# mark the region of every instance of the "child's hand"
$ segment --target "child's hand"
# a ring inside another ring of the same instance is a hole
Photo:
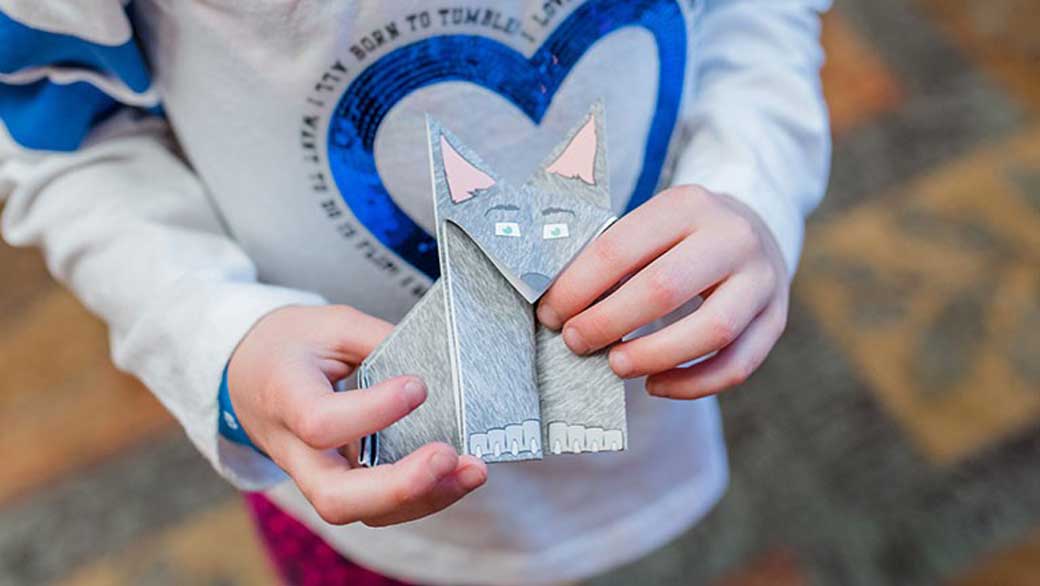
[[[357,468],[340,451],[366,435],[387,427],[419,406],[426,399],[426,387],[415,377],[396,377],[361,392],[334,393],[332,382],[345,378],[392,329],[390,324],[345,306],[287,307],[274,311],[259,321],[236,349],[229,364],[229,392],[239,420],[254,443],[291,476],[322,518],[331,524],[342,524],[359,521],[372,525],[387,525],[413,520],[443,509],[486,482],[487,466],[477,458],[459,455],[447,444],[429,444],[396,463],[367,469]]]
[[[700,293],[707,297],[699,309],[675,323],[651,334],[616,345],[609,352],[610,367],[624,379],[648,374],[647,389],[651,394],[688,400],[716,393],[744,381],[762,362],[785,328],[788,300],[788,278],[784,260],[770,230],[750,208],[735,199],[689,185],[666,190],[624,217],[586,248],[543,297],[537,313],[541,323],[556,330],[562,325],[564,340],[578,355],[600,349],[674,310]],[[716,356],[690,367],[676,368],[680,364],[719,351]],[[606,298],[594,304],[599,297],[630,275],[632,277]]]

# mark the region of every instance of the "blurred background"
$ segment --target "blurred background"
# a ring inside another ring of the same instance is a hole
[[[702,525],[658,553],[588,585],[891,585],[1012,586],[1040,584],[1040,120],[1040,5],[1034,0],[839,0],[825,23],[824,42],[830,57],[823,75],[836,139],[830,194],[811,222],[786,336],[751,382],[722,398],[732,466],[732,483],[726,498]],[[108,361],[104,328],[48,277],[37,253],[0,247],[0,585],[266,585],[276,583],[236,494],[210,470],[157,402],[133,380],[115,371]]]

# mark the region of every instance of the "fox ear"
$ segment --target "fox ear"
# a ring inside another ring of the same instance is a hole
[[[488,174],[473,164],[454,148],[446,136],[442,134],[440,138],[440,144],[445,176],[450,196],[454,203],[460,203],[472,197],[476,191],[489,188],[495,184],[495,180]]]
[[[601,102],[595,102],[584,120],[557,149],[550,158],[550,162],[545,167],[545,172],[568,178],[579,179],[587,184],[605,188],[605,141],[603,119],[603,107]]]
[[[457,204],[472,198],[478,191],[495,186],[496,180],[492,175],[481,168],[483,165],[476,156],[459,143],[457,139],[445,130],[434,120],[427,118],[430,146],[432,170],[435,189],[439,202],[444,194],[452,203]]]

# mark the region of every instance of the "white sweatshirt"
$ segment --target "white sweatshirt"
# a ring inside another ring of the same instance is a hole
[[[649,398],[638,383],[629,384],[630,451],[494,466],[487,485],[446,511],[423,520],[384,529],[326,526],[272,462],[217,435],[217,392],[222,370],[243,334],[265,313],[288,304],[344,303],[389,320],[399,320],[430,283],[437,253],[430,248],[432,215],[423,123],[425,112],[438,118],[504,176],[524,176],[599,97],[605,101],[611,186],[619,212],[669,185],[695,183],[733,195],[758,212],[773,231],[792,269],[800,253],[803,219],[823,195],[829,160],[828,127],[819,85],[818,14],[829,0],[516,0],[436,4],[415,1],[301,0],[138,0],[126,8],[120,0],[0,0],[0,199],[6,199],[1,228],[8,243],[42,247],[51,272],[109,325],[114,363],[139,377],[182,423],[193,442],[224,476],[243,489],[264,489],[343,553],[380,571],[427,584],[543,584],[589,576],[641,556],[686,529],[706,512],[725,489],[726,464],[715,400],[680,402]]]

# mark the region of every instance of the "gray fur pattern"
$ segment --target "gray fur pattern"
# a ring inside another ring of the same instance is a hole
[[[539,402],[536,378],[534,326],[533,314],[524,298],[504,279],[471,239],[452,223],[444,222],[440,241],[446,249],[442,278],[447,293],[449,349],[457,376],[456,385],[462,400],[462,429],[469,453],[494,461],[531,458],[539,455],[538,444],[511,442],[507,449],[504,435],[507,426],[522,426],[524,422],[539,420]],[[501,442],[497,442],[488,435],[501,428]]]
[[[393,462],[431,441],[446,441],[460,451],[494,462],[540,459],[545,449],[557,454],[624,449],[627,442],[623,382],[610,370],[604,351],[585,357],[574,355],[563,343],[559,334],[537,326],[532,305],[579,252],[613,220],[606,183],[605,149],[601,106],[597,104],[586,118],[523,185],[514,187],[495,177],[474,153],[431,119],[428,125],[437,232],[442,277],[362,365],[358,380],[363,389],[395,375],[412,374],[422,377],[430,388],[426,405],[365,441],[361,462],[369,465]],[[586,140],[590,124],[594,124],[595,144],[592,181],[584,172],[564,177],[552,164],[564,155],[575,157],[572,143],[584,128]],[[470,180],[462,194],[449,178],[451,172]]]
[[[448,334],[442,281],[437,281],[391,333],[364,361],[358,372],[358,387],[366,388],[382,380],[401,375],[420,375],[428,387],[427,400],[408,416],[380,432],[377,436],[368,438],[362,450],[362,464],[373,465],[378,461],[395,462],[430,441],[443,441],[462,451],[461,435],[458,430],[456,397],[453,388],[450,365],[446,355]]]
[[[544,449],[553,454],[608,451],[624,449],[627,440],[623,386],[608,364],[606,349],[584,357],[577,357],[565,344],[560,333],[539,326],[537,333],[537,362]]]

